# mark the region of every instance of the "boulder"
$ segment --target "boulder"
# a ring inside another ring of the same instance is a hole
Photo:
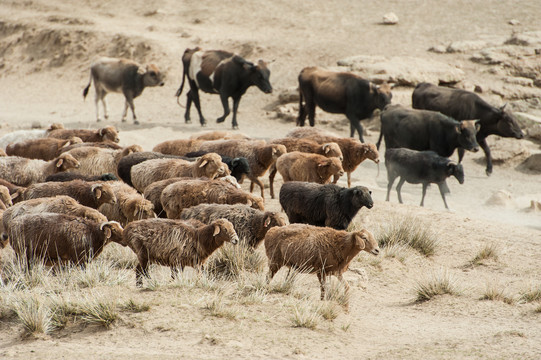
[[[397,57],[387,58],[380,56],[370,56],[362,55],[347,58],[338,61],[338,65],[348,67],[349,71],[354,71],[359,73],[359,75],[372,81],[385,81],[394,83],[405,86],[416,86],[419,82],[442,83],[452,84],[461,81],[465,78],[465,73],[459,68],[437,61],[413,57]]]
[[[447,53],[465,53],[486,48],[492,45],[486,41],[478,40],[472,40],[468,41],[456,41],[449,44],[446,50]]]
[[[298,113],[298,106],[294,104],[284,104],[286,105],[281,105],[276,108],[276,117],[280,119],[282,119],[288,122],[295,122],[297,121]]]
[[[517,33],[513,33],[510,38],[505,41],[505,44],[525,46],[541,46],[541,31],[531,31],[529,32]]]
[[[278,96],[278,100],[280,104],[297,103],[299,102],[299,92],[297,88],[298,87],[291,87],[281,91]]]
[[[486,204],[484,205],[501,207],[510,208],[516,207],[516,204],[513,198],[511,193],[505,190],[499,190],[495,192],[491,195],[491,197],[484,203]]]
[[[506,138],[495,136],[489,136],[487,139],[491,152],[493,163],[496,164],[515,165],[521,162],[531,154],[524,141],[511,138]],[[483,156],[479,161],[483,163],[485,162],[485,158]]]
[[[536,172],[541,172],[541,155],[539,152],[538,154],[534,154],[530,156],[523,162],[523,166],[527,169]]]

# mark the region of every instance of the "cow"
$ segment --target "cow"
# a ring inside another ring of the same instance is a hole
[[[496,135],[504,137],[512,137],[521,139],[525,136],[511,112],[505,111],[505,103],[500,109],[489,104],[476,94],[465,90],[441,87],[428,83],[420,83],[416,87],[412,95],[412,103],[414,108],[438,111],[457,120],[479,119],[478,123],[480,127],[476,135],[477,141],[485,153],[487,163],[486,172],[487,176],[491,175],[493,168],[491,154],[486,139],[489,135]],[[460,163],[464,155],[464,150],[459,148],[458,152]]]
[[[238,129],[237,112],[241,97],[251,85],[255,85],[263,92],[267,94],[272,93],[272,87],[269,80],[270,72],[265,61],[259,60],[257,65],[229,52],[220,50],[211,50],[205,51],[197,47],[193,49],[186,49],[182,57],[183,67],[183,76],[181,84],[176,93],[177,101],[183,90],[185,79],[188,78],[190,89],[187,95],[187,99],[185,115],[185,123],[191,123],[190,114],[192,102],[194,103],[198,112],[201,126],[206,126],[206,121],[202,113],[199,95],[199,90],[212,94],[219,94],[225,113],[217,119],[217,123],[223,122],[230,113],[229,98],[233,98],[233,110],[232,129]]]
[[[416,184],[422,183],[422,197],[420,206],[424,206],[424,200],[427,188],[430,183],[437,183],[446,209],[449,209],[445,198],[445,194],[450,192],[446,182],[446,178],[454,175],[461,185],[464,183],[464,173],[462,165],[454,163],[450,159],[443,157],[432,151],[419,151],[403,148],[386,149],[385,156],[385,165],[387,170],[388,182],[386,201],[389,201],[390,193],[393,184],[396,178],[401,177],[396,188],[398,196],[399,202],[403,203],[401,195],[401,188],[405,182]]]
[[[350,137],[354,137],[355,129],[358,133],[360,141],[364,142],[360,120],[370,117],[375,109],[383,110],[386,105],[390,104],[392,95],[388,84],[376,85],[352,73],[330,71],[317,67],[305,67],[298,76],[300,97],[299,101],[299,115],[297,119],[297,126],[304,126],[306,117],[308,115],[310,126],[315,126],[315,109],[316,105],[325,111],[331,113],[345,114],[350,123]]]
[[[475,135],[477,126],[474,120],[465,121],[459,122],[438,112],[434,111],[410,109],[400,105],[389,105],[381,114],[381,132],[376,146],[378,149],[384,136],[386,149],[402,147],[420,151],[431,150],[444,157],[450,157],[458,147],[475,152],[479,150]]]
[[[130,107],[133,117],[134,124],[139,124],[134,109],[133,99],[142,94],[145,87],[164,86],[164,76],[156,65],[150,64],[144,66],[128,59],[116,58],[102,57],[91,64],[89,82],[83,92],[83,98],[86,98],[90,87],[93,81],[95,89],[95,98],[96,118],[98,122],[101,121],[99,114],[99,101],[101,100],[104,110],[104,118],[108,120],[107,108],[105,98],[108,92],[122,92],[125,97],[125,102],[124,111],[122,117],[122,122],[126,121],[128,105]]]

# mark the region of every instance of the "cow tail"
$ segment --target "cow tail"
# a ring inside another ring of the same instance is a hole
[[[183,71],[183,76],[181,84],[175,95],[177,99],[177,104],[182,107],[185,107],[179,102],[179,98],[183,90],[184,85],[186,76],[187,74],[187,69],[184,68]],[[185,64],[184,65],[185,67]]]
[[[84,88],[83,93],[83,99],[86,99],[86,97],[90,88],[92,81],[92,74],[91,72],[89,82],[87,86]]]

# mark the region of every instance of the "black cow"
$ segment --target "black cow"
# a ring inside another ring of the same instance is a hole
[[[353,137],[356,130],[362,143],[364,142],[360,120],[369,118],[375,109],[382,109],[391,102],[392,95],[388,84],[377,86],[354,74],[345,72],[334,72],[315,67],[307,67],[302,70],[298,77],[300,98],[299,103],[299,115],[297,121],[297,126],[304,126],[306,117],[308,115],[310,126],[314,126],[315,120],[315,109],[316,105],[325,111],[332,113],[345,114],[350,122],[350,136]]]
[[[388,182],[386,201],[389,201],[390,193],[393,184],[396,178],[401,177],[396,188],[398,196],[399,202],[403,203],[401,195],[401,188],[405,182],[416,184],[422,183],[422,198],[420,206],[424,206],[424,200],[427,188],[430,183],[437,183],[446,209],[449,209],[445,198],[445,194],[450,192],[446,182],[446,178],[454,175],[461,185],[464,183],[464,174],[462,165],[454,163],[450,159],[443,157],[432,151],[418,151],[402,148],[395,148],[393,149],[387,149],[385,153],[385,165],[387,170]]]
[[[324,226],[331,227],[337,230],[346,230],[352,220],[361,208],[365,206],[369,209],[373,207],[373,200],[371,196],[371,192],[368,188],[361,186],[346,188],[331,184],[324,185],[306,182],[292,181],[283,184],[280,190],[279,199],[281,205],[288,217],[290,223],[304,223],[319,226]]]
[[[476,126],[475,121],[467,121],[459,122],[435,111],[409,109],[400,105],[390,105],[385,108],[381,115],[381,131],[377,146],[379,148],[382,138],[384,136],[387,149],[402,147],[420,151],[427,150],[431,150],[444,157],[450,157],[458,146],[476,153],[479,149],[475,136],[476,132]]]
[[[499,108],[490,105],[475,93],[459,89],[454,89],[442,87],[427,83],[420,83],[416,87],[412,95],[412,102],[414,108],[438,111],[452,117],[457,120],[479,119],[480,127],[476,135],[477,141],[485,153],[487,161],[486,172],[489,176],[492,172],[492,160],[490,150],[485,139],[490,135],[498,135],[504,137],[513,137],[519,139],[525,137],[512,114],[508,111],[504,111],[505,105]],[[464,150],[459,149],[459,163],[464,155]]]
[[[193,101],[199,114],[201,126],[206,126],[206,121],[202,114],[199,95],[199,88],[206,93],[219,94],[224,110],[224,114],[216,120],[219,123],[223,122],[230,113],[229,98],[233,98],[233,114],[232,125],[234,129],[238,128],[237,117],[237,112],[240,100],[242,96],[250,86],[254,85],[267,94],[272,92],[272,87],[269,81],[270,73],[266,63],[261,60],[255,65],[239,56],[229,52],[218,50],[204,51],[198,47],[193,49],[185,49],[182,59],[184,69],[182,82],[176,93],[177,101],[183,89],[186,76],[190,86],[190,90],[187,94],[187,100],[185,116],[186,123],[190,123],[190,108]]]

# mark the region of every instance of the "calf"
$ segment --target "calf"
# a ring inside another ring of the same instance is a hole
[[[232,125],[234,129],[238,128],[237,117],[237,112],[240,100],[242,96],[250,86],[254,85],[267,94],[272,92],[272,87],[269,81],[270,73],[266,63],[261,60],[255,65],[239,56],[229,52],[218,50],[203,51],[199,48],[185,50],[182,60],[184,69],[182,82],[176,93],[177,99],[181,95],[186,77],[188,78],[190,89],[187,95],[185,118],[186,123],[190,123],[190,110],[193,101],[198,111],[201,125],[205,127],[206,121],[202,114],[199,96],[199,88],[206,93],[219,94],[225,113],[217,119],[218,124],[223,122],[230,113],[228,98],[233,98],[233,114]]]
[[[493,106],[489,104],[476,94],[465,90],[442,87],[427,83],[419,83],[412,94],[412,103],[414,108],[438,111],[457,120],[479,119],[478,123],[480,126],[477,132],[476,137],[477,141],[485,153],[487,163],[486,174],[491,175],[493,167],[491,154],[486,139],[490,135],[498,135],[504,137],[513,137],[519,139],[523,139],[524,135],[513,115],[510,112],[504,111],[505,105],[499,108]],[[464,150],[459,148],[458,152],[460,163],[464,155]]]
[[[475,152],[479,150],[475,136],[476,130],[476,126],[474,121],[467,121],[459,122],[440,113],[435,111],[409,109],[400,105],[393,105],[385,108],[381,115],[381,131],[377,146],[379,148],[382,138],[385,138],[386,149],[402,147],[420,151],[431,150],[444,157],[450,157],[455,149],[459,147]]]
[[[125,97],[125,102],[124,111],[122,117],[122,122],[126,121],[128,105],[130,107],[133,117],[134,124],[139,124],[134,111],[134,106],[133,99],[140,95],[143,91],[145,87],[164,86],[164,76],[155,64],[151,64],[144,66],[130,60],[125,59],[102,57],[91,64],[90,75],[90,79],[88,84],[83,91],[83,96],[85,99],[93,80],[95,88],[95,105],[97,122],[101,121],[99,114],[99,107],[98,102],[101,100],[104,110],[104,118],[108,119],[107,108],[105,98],[108,92],[122,92]]]
[[[316,104],[325,111],[333,113],[345,114],[350,122],[350,137],[354,137],[355,129],[358,133],[360,141],[364,143],[360,120],[370,117],[375,109],[382,109],[391,102],[390,86],[386,84],[379,87],[352,73],[328,71],[317,67],[307,67],[302,70],[298,78],[300,95],[299,104],[299,115],[297,121],[297,126],[304,126],[306,117],[308,115],[310,126],[314,126],[315,120],[315,110]]]
[[[418,151],[402,148],[395,149],[387,149],[385,155],[385,165],[387,169],[388,181],[387,194],[386,201],[389,201],[390,192],[395,179],[400,176],[399,182],[396,188],[398,196],[399,202],[403,203],[401,195],[401,188],[404,182],[415,184],[423,183],[422,198],[420,206],[424,206],[424,200],[427,188],[430,183],[437,183],[446,209],[449,209],[445,198],[445,194],[450,192],[446,182],[446,178],[454,175],[461,185],[464,183],[464,174],[462,165],[454,163],[446,157],[442,157],[432,151]]]

